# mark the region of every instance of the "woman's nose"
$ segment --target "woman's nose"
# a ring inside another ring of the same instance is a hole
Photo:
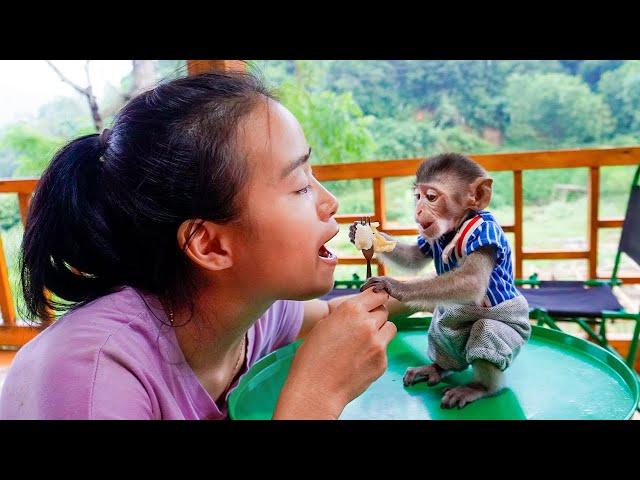
[[[335,196],[322,187],[323,193],[324,194],[319,207],[320,218],[325,221],[332,217],[337,213],[339,206],[339,202]]]

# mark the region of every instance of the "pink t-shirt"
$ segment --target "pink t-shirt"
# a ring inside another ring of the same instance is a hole
[[[200,383],[179,349],[173,327],[164,325],[168,319],[156,298],[139,294],[134,288],[127,287],[120,291],[103,297],[69,312],[19,350],[6,377],[0,397],[0,419],[227,419],[227,405],[220,409]],[[294,341],[302,324],[303,302],[281,300],[274,303],[248,331],[247,356],[245,366],[240,376],[259,359],[274,350]],[[230,390],[238,386],[236,381]]]

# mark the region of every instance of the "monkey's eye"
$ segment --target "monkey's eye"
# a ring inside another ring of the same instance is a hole
[[[420,197],[420,193],[415,193],[414,196],[415,200],[418,201],[419,201]]]
[[[425,196],[429,202],[434,202],[437,198],[437,194],[436,194],[432,192],[427,192]]]

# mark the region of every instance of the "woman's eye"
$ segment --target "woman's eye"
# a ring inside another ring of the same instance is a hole
[[[304,195],[308,193],[311,189],[311,185],[307,185],[307,186],[302,189],[301,189],[295,192],[298,194]]]

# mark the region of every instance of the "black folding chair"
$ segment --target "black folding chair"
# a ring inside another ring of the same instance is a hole
[[[618,249],[610,281],[591,280],[585,281],[538,281],[536,275],[527,280],[516,280],[517,285],[528,285],[535,288],[518,288],[529,302],[531,318],[538,320],[538,324],[559,330],[557,321],[574,321],[597,343],[618,355],[617,351],[610,346],[606,334],[606,321],[612,319],[635,320],[635,326],[629,350],[625,362],[633,369],[638,350],[638,343],[640,335],[640,314],[629,313],[625,311],[612,292],[612,287],[623,283],[617,277],[620,260],[623,251],[640,266],[640,167],[638,167],[634,177]],[[599,333],[595,332],[592,326],[599,325]]]

